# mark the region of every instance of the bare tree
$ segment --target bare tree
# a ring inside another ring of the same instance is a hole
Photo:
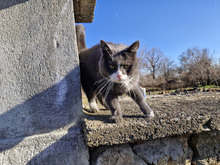
[[[169,58],[165,57],[161,67],[160,70],[160,74],[163,84],[163,89],[165,90],[170,84],[175,83],[176,80],[177,82],[177,71],[176,67],[177,68],[174,62],[174,61]]]
[[[161,70],[161,74],[164,76],[166,81],[170,81],[168,80],[171,79],[173,77],[174,77],[176,66],[173,60],[172,60],[168,58],[164,58],[164,60],[162,64],[162,66],[160,70]]]
[[[210,70],[212,62],[212,58],[210,54],[208,49],[201,49],[194,47],[188,49],[179,56],[179,58],[183,72],[182,75],[184,81],[186,81],[187,85],[205,85],[210,84]]]
[[[147,87],[151,87],[155,86],[155,83],[151,75],[147,74],[140,74],[140,85],[143,86]]]
[[[152,76],[153,80],[157,79],[156,78],[156,75],[161,67],[162,65],[163,60],[164,62],[164,55],[162,51],[160,49],[156,48],[151,48],[148,52],[146,47],[142,52],[141,50],[140,56],[140,60],[142,69],[149,71]]]
[[[219,84],[220,86],[220,63],[219,65],[217,64],[213,65],[212,65],[210,69],[210,78],[212,83],[218,86]]]

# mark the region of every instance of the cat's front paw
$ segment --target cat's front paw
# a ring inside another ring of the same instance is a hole
[[[96,113],[100,111],[97,109],[83,109],[86,111],[90,113]]]
[[[148,118],[152,118],[156,116],[155,115],[152,109],[151,112],[144,115],[144,116]]]
[[[119,123],[123,121],[123,120],[122,116],[112,116],[111,118],[110,116],[110,121],[113,123]]]
[[[97,102],[91,102],[90,101],[89,106],[91,108],[86,110],[90,113],[95,113],[99,112],[99,109],[96,103]]]

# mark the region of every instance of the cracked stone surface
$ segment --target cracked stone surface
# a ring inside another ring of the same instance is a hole
[[[100,112],[93,114],[87,114],[83,124],[84,130],[84,134],[86,142],[89,147],[96,147],[102,145],[108,145],[129,143],[141,141],[145,141],[150,139],[163,138],[163,137],[188,134],[197,133],[216,130],[216,131],[220,131],[220,93],[207,93],[203,94],[186,95],[168,96],[151,96],[147,98],[147,101],[150,106],[155,112],[155,118],[151,119],[144,118],[136,103],[129,99],[125,99],[121,101],[121,105],[123,112],[124,122],[115,124],[109,122],[110,112],[109,110],[101,110]]]
[[[134,145],[133,150],[139,157],[143,158],[143,159],[147,164],[162,165],[191,165],[191,162],[193,154],[192,150],[188,147],[187,142],[188,138],[183,136],[184,137],[168,137],[157,139],[150,140],[145,142],[142,144],[138,144]]]
[[[212,131],[210,132],[205,132],[191,136],[190,141],[189,139],[189,144],[192,149],[194,154],[194,158],[192,164],[195,165],[206,164],[213,165],[220,164],[220,131]]]
[[[129,144],[125,144],[123,145],[119,145],[106,147],[102,146],[93,151],[92,160],[92,165],[146,165],[146,162],[141,158],[135,154],[132,150],[131,146]]]

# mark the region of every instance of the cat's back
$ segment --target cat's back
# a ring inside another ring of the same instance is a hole
[[[99,60],[102,54],[100,46],[100,44],[98,44],[92,47],[93,48],[86,49],[80,52],[79,55],[80,62],[85,63],[98,63]]]

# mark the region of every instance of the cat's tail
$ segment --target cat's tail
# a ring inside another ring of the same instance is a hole
[[[76,35],[77,39],[78,51],[81,52],[83,50],[87,49],[85,41],[85,27],[81,24],[77,25],[76,26]]]

